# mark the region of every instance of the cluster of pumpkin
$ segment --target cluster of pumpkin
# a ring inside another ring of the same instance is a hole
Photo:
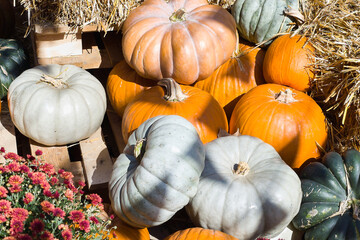
[[[312,48],[305,38],[285,34],[266,44],[266,49],[255,48],[254,44],[260,43],[278,33],[280,26],[290,22],[290,18],[281,15],[286,7],[298,8],[297,1],[263,1],[259,6],[256,1],[236,0],[230,12],[215,5],[209,5],[206,0],[145,0],[140,7],[133,10],[123,25],[123,54],[125,59],[114,67],[109,75],[105,91],[100,82],[85,70],[69,65],[40,66],[24,71],[13,82],[14,76],[6,82],[11,73],[9,66],[19,66],[19,47],[8,59],[9,48],[0,46],[0,74],[2,97],[7,94],[10,114],[15,126],[26,136],[46,145],[63,145],[86,138],[99,128],[106,110],[106,92],[113,108],[122,118],[122,135],[127,145],[114,164],[109,190],[113,209],[122,220],[132,226],[141,229],[158,225],[167,221],[179,210],[185,208],[191,220],[199,227],[175,233],[167,239],[209,239],[209,235],[222,239],[242,239],[269,238],[277,236],[291,223],[300,230],[306,230],[305,239],[323,239],[344,235],[346,239],[355,239],[359,237],[360,153],[350,150],[343,158],[337,153],[328,153],[322,162],[307,164],[308,159],[320,157],[319,147],[325,149],[327,136],[325,117],[317,103],[305,93],[314,74],[307,67],[311,62]],[[272,15],[264,17],[267,10],[272,10]]]

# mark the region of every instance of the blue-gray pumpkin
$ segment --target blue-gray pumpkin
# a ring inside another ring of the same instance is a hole
[[[298,10],[299,6],[298,0],[236,0],[231,9],[232,14],[236,22],[240,37],[257,44],[270,39],[280,32],[285,32],[289,26],[287,25],[293,21],[283,12],[288,8]],[[267,41],[263,46],[269,45],[272,41]]]

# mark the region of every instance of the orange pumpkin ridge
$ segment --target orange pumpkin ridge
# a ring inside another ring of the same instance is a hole
[[[307,43],[307,39],[299,35],[296,35],[292,37],[288,34],[275,38],[274,42],[269,47],[266,52],[263,65],[263,71],[266,82],[284,85],[300,91],[307,91],[314,76],[311,66],[314,54],[314,47],[309,43]]]
[[[185,230],[180,230],[170,235],[163,240],[216,240],[236,240],[238,239],[221,231],[210,229],[206,229],[198,227],[192,227],[194,228],[183,229]]]
[[[122,116],[124,111],[127,104],[132,101],[135,97],[146,89],[152,86],[156,86],[156,81],[151,80],[143,78],[136,73],[126,62],[125,60],[122,60],[112,69],[108,77],[106,85],[106,89],[109,101],[112,107],[116,113],[120,116]]]
[[[273,146],[288,165],[295,169],[299,168],[301,165],[311,158],[316,158],[320,156],[320,152],[316,144],[318,144],[325,149],[327,140],[326,119],[321,109],[313,99],[304,93],[278,84],[265,84],[256,87],[251,90],[242,97],[237,104],[234,110],[229,123],[230,133],[235,133],[238,129],[240,134],[253,136],[259,138]]]
[[[263,62],[265,54],[265,49],[255,48],[245,41],[241,41],[238,45],[238,51],[235,51],[232,57],[218,68],[211,76],[203,80],[195,82],[194,86],[210,93],[219,103],[224,109],[229,120],[233,110],[241,95],[247,92],[254,87],[265,82],[262,71],[263,67]]]
[[[177,84],[173,79],[165,79],[160,81],[160,85],[166,81],[168,85],[165,89],[160,86],[155,86],[145,91],[140,95],[139,95],[130,103],[127,106],[124,113],[122,123],[122,133],[125,143],[132,132],[140,126],[143,122],[152,117],[160,115],[178,115],[183,117],[192,123],[196,129],[203,143],[205,143],[217,138],[217,134],[221,127],[227,131],[228,129],[228,122],[224,111],[219,104],[210,94],[195,87]]]

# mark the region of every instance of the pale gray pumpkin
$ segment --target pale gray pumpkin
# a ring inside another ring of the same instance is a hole
[[[39,143],[46,145],[63,145],[79,141],[91,136],[100,126],[103,120],[106,109],[106,94],[104,88],[98,79],[85,70],[73,65],[48,65],[44,66],[39,66],[26,70],[11,83],[8,92],[8,100],[10,115],[14,124],[22,134]]]
[[[289,7],[298,11],[299,5],[299,0],[236,0],[231,9],[231,13],[235,19],[240,36],[245,39],[253,43],[260,43],[271,38],[279,32],[285,32],[289,26],[287,25],[293,21],[283,13]],[[264,46],[268,45],[272,41],[268,41]]]
[[[189,200],[196,194],[200,176],[204,166],[205,151],[202,143],[195,128],[189,121],[182,117],[175,115],[169,115],[165,116],[161,115],[150,119],[141,124],[130,136],[127,144],[123,152],[117,159],[114,164],[111,178],[109,182],[109,194],[113,210],[121,219],[132,226],[141,228],[159,225],[167,221],[179,210],[188,204]]]
[[[197,193],[186,208],[189,216],[195,225],[210,229],[220,230],[242,240],[247,239],[252,240],[258,237],[269,238],[279,235],[288,225],[299,210],[302,197],[301,184],[298,176],[281,158],[272,146],[255,137],[243,135],[222,137],[205,144],[205,167],[200,180]]]

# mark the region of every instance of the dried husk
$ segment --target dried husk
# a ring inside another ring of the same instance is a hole
[[[315,48],[315,58],[311,67],[314,69],[315,77],[311,83],[311,87],[309,93],[319,104],[325,112],[328,121],[329,133],[329,150],[334,150],[341,153],[350,148],[360,149],[360,42],[360,5],[358,0],[302,0],[300,9],[305,18],[305,22],[292,34],[298,33],[307,37],[309,41]]]

